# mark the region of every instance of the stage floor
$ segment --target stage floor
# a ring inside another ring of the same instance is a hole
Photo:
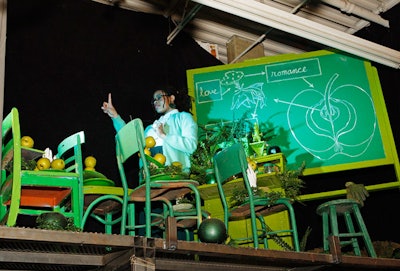
[[[160,270],[204,271],[229,270],[248,270],[252,271],[277,270],[400,270],[400,259],[394,259],[348,256],[337,253],[329,254],[302,252],[292,252],[247,248],[235,248],[228,245],[192,242],[135,236],[108,235],[101,233],[94,233],[44,230],[29,228],[8,227],[0,226],[0,270],[133,270],[137,271]]]

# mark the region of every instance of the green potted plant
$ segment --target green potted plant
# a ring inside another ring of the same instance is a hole
[[[242,142],[244,146],[246,153],[249,156],[253,154],[249,147],[249,143],[253,141],[253,134],[254,124],[248,119],[248,113],[244,113],[241,118],[232,122],[219,122],[212,125],[199,125],[199,142],[197,150],[191,155],[191,178],[198,181],[201,184],[205,184],[209,179],[210,173],[213,169],[213,165],[212,160],[214,155],[219,151],[235,142]],[[274,129],[271,123],[262,123],[256,126],[259,128],[257,141],[259,139],[266,142],[274,137]]]
[[[285,197],[290,199],[293,201],[297,200],[299,195],[301,194],[301,190],[304,186],[304,182],[301,178],[303,174],[305,167],[305,162],[303,162],[301,166],[294,170],[286,169],[276,174],[280,181],[282,190],[276,191],[270,191],[258,187],[254,189],[253,194],[258,197],[269,197],[272,205],[278,198]],[[230,201],[230,206],[232,207],[237,206],[243,203],[247,200],[247,189],[234,189]]]
[[[251,156],[251,151],[249,148],[249,142],[253,142],[253,130],[254,124],[250,122],[247,117],[248,113],[244,113],[240,119],[232,122],[220,122],[213,125],[199,125],[199,142],[197,150],[191,155],[191,178],[197,180],[201,184],[205,184],[209,178],[207,176],[213,168],[212,160],[214,155],[223,148],[230,145],[235,142],[242,142],[246,151],[247,155]],[[259,134],[261,140],[267,141],[274,137],[273,133],[274,129],[271,128],[271,124],[260,124],[259,129],[260,129]]]
[[[220,122],[213,125],[199,125],[199,142],[198,147],[195,152],[191,156],[191,178],[196,180],[201,184],[205,184],[209,178],[208,176],[213,169],[213,164],[212,160],[214,155],[219,151],[225,147],[244,138],[248,138],[250,123],[246,118],[246,114],[244,114],[241,119],[231,122]]]

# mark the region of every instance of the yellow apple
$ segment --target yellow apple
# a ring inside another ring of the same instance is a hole
[[[33,148],[34,144],[34,140],[29,136],[23,136],[21,139],[21,146],[29,148]]]
[[[182,168],[182,163],[178,161],[175,161],[170,164],[175,167],[178,167]]]
[[[151,152],[149,148],[145,147],[144,150],[145,155],[151,156]],[[140,152],[138,152],[138,156],[140,157]]]
[[[93,167],[93,168],[95,167],[97,162],[96,158],[92,156],[89,156],[85,158],[84,163],[86,167]]]
[[[85,170],[90,170],[95,171],[95,167],[97,162],[97,159],[96,158],[92,156],[89,156],[85,158],[84,162],[85,166]]]
[[[36,166],[39,170],[45,170],[50,168],[51,164],[50,160],[47,158],[43,157],[41,158],[37,161]]]
[[[54,169],[59,170],[63,170],[65,167],[65,161],[63,159],[57,158],[59,159],[54,159],[51,163],[51,168]]]
[[[150,136],[147,136],[145,139],[146,148],[152,148],[156,145],[156,141],[155,141],[154,137]]]
[[[151,156],[151,152],[149,148],[145,148],[144,151],[145,154],[149,156]]]
[[[166,157],[162,154],[161,153],[157,153],[153,158],[162,165],[164,165],[166,161]]]

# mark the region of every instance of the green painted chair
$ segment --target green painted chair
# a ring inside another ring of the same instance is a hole
[[[1,223],[10,226],[15,226],[17,222],[17,218],[21,215],[37,216],[46,212],[57,212],[61,213],[68,218],[72,218],[76,227],[81,227],[82,209],[82,201],[80,183],[82,179],[82,172],[76,161],[82,160],[81,154],[82,132],[76,134],[63,141],[61,144],[65,145],[56,156],[65,158],[66,164],[66,171],[46,170],[41,171],[25,169],[23,165],[27,161],[36,159],[42,156],[43,152],[38,150],[27,148],[21,146],[21,136],[18,109],[12,108],[11,112],[5,117],[2,123],[2,173],[0,195],[0,219]],[[64,156],[68,150],[72,150],[67,158]]]
[[[90,217],[104,225],[104,233],[111,234],[117,230],[113,230],[113,226],[121,223],[122,217],[122,204],[124,192],[122,187],[115,187],[114,182],[99,172],[83,170],[83,158],[81,148],[74,148],[74,156],[65,156],[71,149],[79,143],[81,144],[85,143],[85,133],[82,131],[65,139],[58,145],[56,158],[62,158],[66,164],[65,171],[70,172],[75,169],[79,174],[79,203],[81,211],[81,217],[80,229],[84,231],[91,231],[91,229],[86,227],[89,216]]]
[[[123,212],[127,213],[127,220],[122,222],[129,235],[136,235],[138,229],[145,229],[145,237],[152,237],[152,228],[156,226],[163,228],[167,217],[175,217],[177,220],[177,227],[186,225],[185,221],[194,221],[195,226],[194,230],[198,229],[202,221],[201,199],[197,187],[199,182],[192,180],[151,180],[150,176],[149,165],[144,152],[145,144],[143,125],[142,121],[137,118],[127,123],[116,135],[116,154],[118,167],[125,193],[124,197]],[[129,180],[125,172],[126,161],[131,157],[139,154],[143,168],[144,178],[140,178],[139,185],[130,191],[128,187]],[[178,197],[192,192],[195,199],[195,204],[194,212],[179,215],[173,209],[173,201]],[[137,216],[135,206],[139,203],[144,204],[145,223],[137,223],[135,217]],[[152,212],[152,202],[162,202],[164,207],[164,212],[157,214]]]
[[[224,149],[215,155],[213,160],[214,164],[214,169],[215,175],[224,213],[224,222],[229,235],[229,221],[245,219],[250,219],[251,227],[251,235],[240,238],[232,239],[232,242],[238,244],[245,244],[252,243],[254,248],[259,248],[260,241],[264,244],[264,248],[268,250],[268,239],[272,238],[283,245],[288,249],[296,251],[300,251],[295,214],[293,207],[290,200],[286,198],[280,198],[272,203],[268,197],[253,196],[253,189],[250,185],[247,173],[248,165],[247,159],[242,143],[236,143]],[[247,193],[248,200],[239,206],[230,207],[228,198],[229,194],[225,190],[223,184],[231,180],[235,176],[243,177],[244,186]],[[290,223],[290,227],[286,229],[272,230],[267,224],[264,217],[281,211],[287,211]],[[282,238],[290,236],[294,247],[289,247],[289,244],[282,242]]]
[[[112,233],[112,226],[121,222],[122,198],[124,194],[122,187],[113,187],[93,184],[113,182],[98,172],[87,172],[83,171],[82,151],[81,147],[85,140],[85,135],[83,131],[70,135],[58,144],[56,158],[62,158],[65,162],[65,170],[61,171],[49,170],[42,171],[28,170],[22,166],[26,161],[38,159],[44,152],[39,150],[22,147],[20,143],[21,136],[18,110],[14,107],[9,114],[5,117],[2,123],[2,174],[0,192],[0,223],[10,226],[16,226],[18,215],[38,216],[43,213],[50,212],[61,212],[65,217],[73,219],[76,228],[83,230],[89,216],[104,224],[106,233]]]
[[[101,172],[83,170],[83,160],[82,151],[80,146],[85,142],[85,133],[82,131],[64,139],[58,146],[57,151],[56,158],[61,158],[65,161],[66,165],[65,171],[70,172],[74,171],[79,173],[79,203],[81,216],[79,228],[83,231],[93,231],[87,225],[88,218],[90,217],[104,225],[104,234],[120,233],[115,230],[113,232],[113,226],[121,223],[122,217],[122,204],[124,192],[122,187],[115,187],[113,181],[108,179]],[[74,150],[73,155],[70,154],[72,149]]]
[[[115,187],[112,181],[108,179],[103,175],[97,172],[83,172],[90,176],[86,178],[84,176],[83,184],[84,206],[84,212],[82,222],[82,229],[85,231],[92,231],[86,227],[89,217],[104,225],[104,233],[109,234],[117,233],[124,234],[124,230],[121,230],[122,224],[122,211],[124,192],[123,187]],[[119,225],[119,233],[114,229],[114,225]]]

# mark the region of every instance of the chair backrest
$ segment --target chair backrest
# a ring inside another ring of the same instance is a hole
[[[2,157],[1,174],[0,197],[1,202],[0,217],[1,219],[5,216],[8,211],[8,207],[4,207],[3,203],[9,200],[13,192],[16,191],[16,193],[20,193],[21,188],[20,185],[20,180],[16,177],[14,182],[7,182],[6,166],[12,161],[12,164],[21,164],[22,160],[21,147],[20,141],[21,135],[20,131],[19,114],[17,108],[12,108],[11,110],[3,120],[2,125]],[[19,168],[12,165],[12,176],[19,176]]]
[[[12,127],[12,125],[13,121],[17,120],[18,122],[18,111],[16,108],[12,108],[12,109],[3,120],[2,123],[2,137],[4,138],[8,132],[9,132]]]
[[[116,143],[116,153],[117,163],[120,175],[121,182],[124,191],[122,211],[123,213],[127,211],[128,197],[128,183],[124,165],[127,160],[135,154],[139,154],[143,172],[143,178],[139,178],[139,185],[144,184],[146,197],[144,209],[150,212],[151,208],[150,197],[150,193],[151,189],[150,184],[150,173],[144,152],[145,144],[144,130],[142,121],[138,118],[136,118],[127,123],[127,124],[118,131],[115,137]],[[146,227],[145,229],[147,237],[151,237],[151,219],[150,215],[146,215],[145,222]]]
[[[56,158],[62,158],[64,161],[66,166],[65,169],[66,172],[75,172],[82,175],[80,180],[83,180],[83,161],[81,145],[85,142],[85,135],[83,131],[81,131],[67,137],[58,145],[57,150]]]
[[[83,165],[82,148],[82,144],[85,143],[85,137],[84,130],[76,133],[69,136],[60,142],[57,147],[57,153],[54,157],[63,159],[65,163],[65,172],[73,172],[79,175],[78,193],[79,197],[79,204],[78,204],[80,211],[79,217],[82,218],[84,211],[84,206],[83,183],[83,171],[84,167]]]
[[[4,119],[2,123],[2,170],[4,170],[4,166],[10,159],[14,159],[16,163],[17,162],[21,162],[21,146],[20,142],[21,136],[18,110],[16,108],[12,108],[10,112]],[[16,173],[16,171],[13,172]]]
[[[248,166],[247,158],[245,154],[244,149],[241,143],[237,143],[225,148],[219,152],[214,156],[214,166],[216,177],[223,183],[233,176],[238,174],[242,174],[246,175],[246,171]]]
[[[146,179],[150,180],[150,174],[144,152],[145,144],[144,130],[142,121],[138,118],[132,120],[119,130],[115,137],[116,141],[116,152],[118,168],[120,173],[123,187],[127,189],[128,188],[127,181],[125,173],[124,164],[127,160],[135,154],[139,154],[141,162],[143,168],[145,179],[141,180],[140,184],[144,183]]]
[[[214,172],[221,200],[224,210],[224,221],[227,226],[229,215],[228,213],[229,205],[227,201],[227,196],[223,184],[229,180],[231,180],[231,176],[241,177],[243,178],[243,182],[249,197],[250,201],[253,202],[253,196],[252,189],[249,182],[247,174],[248,163],[247,160],[243,145],[240,143],[237,143],[225,148],[216,154],[213,158]]]

